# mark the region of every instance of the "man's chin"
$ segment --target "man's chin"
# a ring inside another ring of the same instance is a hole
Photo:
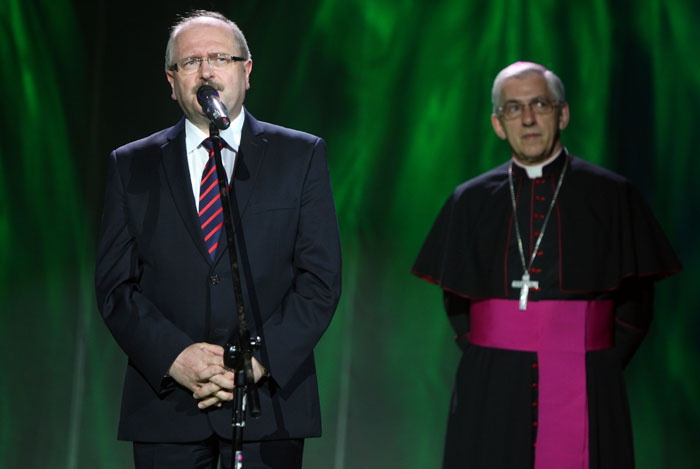
[[[187,118],[192,124],[201,129],[208,132],[209,127],[210,125],[210,121],[206,115],[200,114],[195,114],[193,115],[188,115]]]
[[[531,166],[539,164],[548,159],[548,155],[540,153],[536,154],[525,154],[519,153],[521,154],[514,154],[517,161],[524,165]]]

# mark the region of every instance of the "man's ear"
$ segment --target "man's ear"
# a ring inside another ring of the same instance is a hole
[[[564,130],[568,125],[570,117],[570,112],[569,108],[568,103],[564,102],[560,109],[559,124],[559,128],[560,130]]]
[[[491,121],[494,131],[498,137],[502,139],[502,140],[506,140],[507,139],[507,135],[498,117],[494,112],[491,116]]]
[[[177,98],[175,94],[174,87],[174,81],[173,72],[171,71],[166,71],[166,77],[171,87],[171,96],[172,100],[177,101]]]

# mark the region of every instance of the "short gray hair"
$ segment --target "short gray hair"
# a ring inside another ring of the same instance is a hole
[[[236,44],[242,57],[247,60],[251,58],[251,54],[247,42],[243,33],[236,23],[230,20],[220,13],[212,11],[202,10],[195,10],[183,16],[180,16],[176,22],[171,26],[170,33],[166,48],[165,57],[165,68],[167,72],[173,64],[173,51],[175,38],[184,27],[193,22],[203,19],[214,19],[222,22],[230,28],[234,35]]]
[[[503,85],[506,80],[514,77],[521,78],[528,74],[540,74],[545,78],[549,90],[555,97],[558,102],[566,102],[565,88],[560,78],[555,74],[542,65],[530,62],[521,61],[512,64],[502,70],[495,78],[492,89],[492,100],[493,112],[496,113],[499,106]]]

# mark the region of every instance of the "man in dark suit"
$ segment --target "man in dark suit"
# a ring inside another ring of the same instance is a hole
[[[115,150],[110,156],[95,275],[98,306],[108,328],[129,359],[125,378],[118,438],[134,442],[135,467],[170,468],[215,467],[219,458],[225,468],[231,463],[231,429],[234,371],[224,367],[224,345],[239,332],[227,239],[220,216],[214,219],[214,234],[203,232],[205,186],[199,187],[210,156],[204,141],[209,135],[210,121],[197,100],[196,92],[204,83],[216,89],[231,118],[231,126],[220,133],[225,147],[220,151],[230,184],[231,203],[247,324],[251,336],[261,336],[262,346],[253,353],[252,366],[261,404],[262,418],[246,420],[243,454],[246,468],[266,467],[301,468],[304,438],[321,435],[320,414],[313,349],[332,319],[340,295],[341,275],[340,244],[323,140],[315,136],[258,121],[242,107],[253,63],[243,34],[235,24],[216,12],[197,11],[182,19],[172,28],[166,51],[166,72],[173,96],[186,116],[174,126]]]

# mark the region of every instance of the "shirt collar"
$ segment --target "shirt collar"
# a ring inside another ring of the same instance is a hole
[[[544,167],[556,160],[560,156],[564,150],[563,145],[556,154],[542,162],[538,164],[534,165],[525,165],[520,162],[514,158],[512,158],[513,163],[524,170],[527,174],[530,179],[541,178],[543,174]]]
[[[245,118],[245,113],[242,107],[241,111],[236,118],[232,120],[231,125],[226,129],[220,132],[220,137],[226,142],[226,146],[236,152],[240,145],[242,130]],[[186,152],[189,153],[199,147],[204,139],[208,138],[209,134],[205,133],[193,124],[189,119],[185,119]]]

